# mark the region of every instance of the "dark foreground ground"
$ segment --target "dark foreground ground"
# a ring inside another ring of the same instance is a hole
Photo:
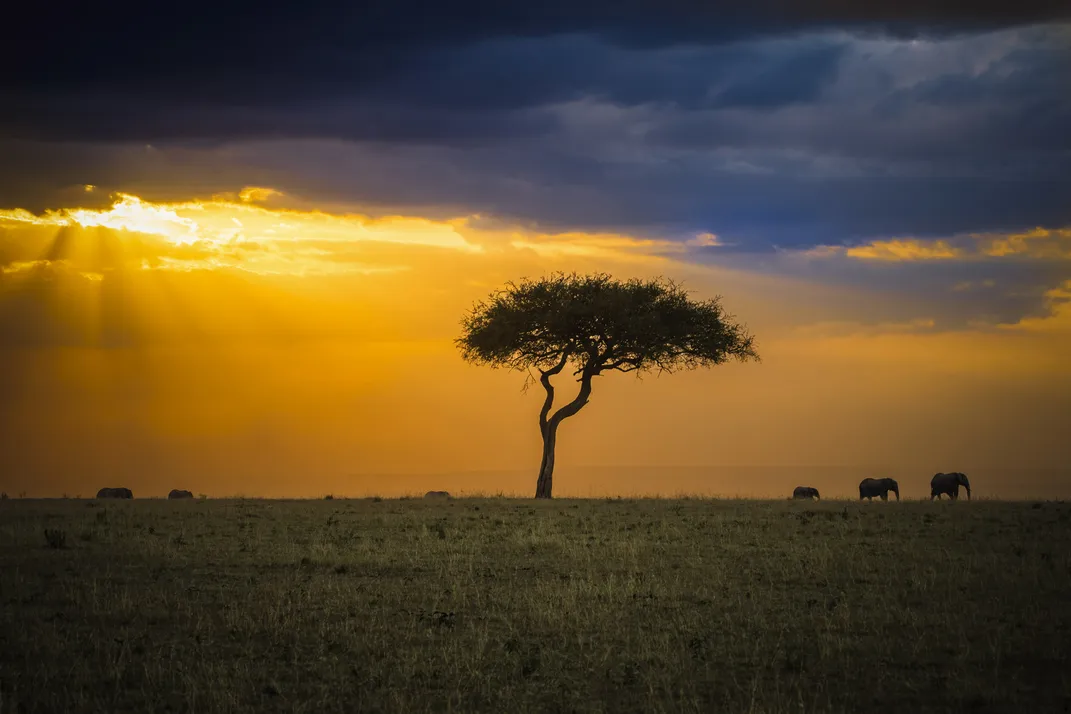
[[[1071,505],[1062,503],[905,503],[704,501],[523,501],[474,499],[437,503],[407,500],[118,502],[0,501],[0,712],[526,711],[885,712],[957,711],[1038,712],[1071,711]],[[66,547],[47,547],[45,529],[64,531]]]

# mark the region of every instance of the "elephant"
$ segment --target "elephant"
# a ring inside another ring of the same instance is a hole
[[[428,491],[424,496],[425,499],[447,499],[451,498],[450,492],[445,491]]]
[[[116,499],[133,499],[132,491],[128,488],[121,487],[115,488],[108,488],[106,487],[99,490],[96,497],[99,499],[111,498]]]
[[[953,501],[958,499],[960,486],[965,487],[968,501],[971,499],[971,487],[968,479],[965,474],[957,472],[950,473],[936,473],[931,480],[931,501],[935,498],[940,499],[942,494],[947,494]]]
[[[813,487],[799,486],[794,489],[792,496],[793,499],[805,499],[809,500],[811,499],[820,500],[819,490]]]
[[[872,500],[874,496],[879,496],[883,500],[888,500],[888,492],[891,491],[896,494],[896,499],[900,500],[898,484],[896,480],[889,478],[874,479],[872,478],[866,478],[860,482],[859,487],[860,500],[866,498]]]
[[[186,499],[192,499],[193,495],[191,491],[185,490],[174,489],[169,492],[168,497],[169,500]]]

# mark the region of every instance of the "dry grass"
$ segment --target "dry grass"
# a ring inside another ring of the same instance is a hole
[[[614,500],[536,502],[466,498],[447,502],[336,499],[308,501],[3,501],[0,514],[0,712],[527,711],[911,711],[1066,711],[1071,705],[1071,506],[1060,503],[903,503]],[[66,549],[48,548],[40,535],[45,528],[70,533]]]

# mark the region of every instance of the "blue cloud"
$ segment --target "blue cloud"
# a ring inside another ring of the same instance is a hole
[[[718,94],[712,105],[718,108],[737,107],[760,109],[775,109],[790,104],[816,101],[824,88],[835,79],[838,67],[846,49],[846,45],[820,45],[806,51],[781,58],[771,66],[754,73],[743,73],[727,88]]]

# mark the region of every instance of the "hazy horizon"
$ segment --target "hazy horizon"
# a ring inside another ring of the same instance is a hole
[[[818,488],[823,499],[858,499],[857,482],[866,477],[892,477],[899,481],[902,500],[928,500],[930,472],[916,467],[840,466],[825,465],[775,466],[705,465],[679,466],[624,465],[618,466],[566,465],[556,472],[560,477],[557,498],[649,497],[654,498],[695,497],[781,500],[790,496],[794,486],[805,485]],[[484,497],[531,498],[535,468],[443,472],[385,472],[355,473],[336,481],[335,489],[284,487],[264,493],[253,490],[212,491],[212,479],[201,476],[164,482],[155,479],[133,489],[135,498],[165,498],[172,488],[184,489],[213,498],[316,499],[329,495],[339,498],[352,498],[421,496],[428,490],[446,490],[456,497]],[[969,469],[974,499],[999,500],[1071,500],[1071,469],[1047,468],[982,467]],[[26,498],[93,498],[96,490],[47,492],[39,490],[2,488],[11,498],[24,493]],[[133,481],[113,480],[100,486],[126,486]],[[659,488],[666,480],[674,485],[669,488]]]

